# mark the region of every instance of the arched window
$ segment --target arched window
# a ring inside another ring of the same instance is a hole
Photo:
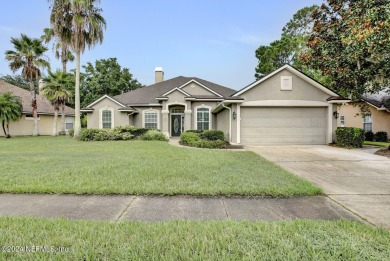
[[[107,109],[102,111],[102,117],[101,121],[102,123],[102,127],[103,129],[107,128],[109,128],[107,129],[112,128],[112,111]]]
[[[197,130],[209,130],[210,128],[210,109],[208,108],[198,108],[197,111]]]

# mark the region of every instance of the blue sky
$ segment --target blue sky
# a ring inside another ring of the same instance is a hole
[[[148,85],[154,83],[154,68],[158,66],[163,67],[166,79],[178,76],[196,76],[235,89],[239,89],[254,81],[254,75],[257,62],[254,51],[261,45],[266,45],[280,37],[282,27],[290,20],[295,12],[304,7],[314,4],[321,4],[323,0],[297,0],[293,1],[281,0],[244,0],[240,1],[230,0],[199,0],[193,1],[165,0],[132,1],[124,0],[102,0],[100,5],[107,23],[103,44],[86,51],[82,57],[82,65],[102,58],[117,57],[122,67],[130,68],[131,73],[143,84]],[[49,16],[50,12],[47,0],[20,0],[18,1],[3,1],[2,6],[2,14],[0,18],[0,75],[11,74],[4,56],[5,50],[12,49],[10,42],[10,37],[19,37],[21,32],[33,37],[40,37],[44,28],[49,26]],[[47,53],[53,70],[61,67],[50,49]],[[74,68],[74,64],[69,64],[69,68]]]

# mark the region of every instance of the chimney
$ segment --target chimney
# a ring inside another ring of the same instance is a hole
[[[155,83],[158,83],[164,81],[164,75],[163,68],[161,67],[156,67],[155,70]]]

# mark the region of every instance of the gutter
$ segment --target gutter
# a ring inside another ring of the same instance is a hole
[[[232,115],[231,108],[226,106],[225,105],[223,100],[221,103],[221,105],[222,107],[228,109],[229,111],[229,143],[231,143],[232,135]]]

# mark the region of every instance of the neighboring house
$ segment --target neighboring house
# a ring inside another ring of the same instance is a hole
[[[0,79],[0,93],[11,92],[15,96],[20,97],[22,103],[23,109],[23,113],[22,118],[15,122],[10,122],[10,133],[12,136],[27,135],[32,135],[33,131],[33,121],[31,101],[31,95],[30,91],[24,89],[13,85],[6,82]],[[54,111],[53,107],[49,101],[43,96],[37,94],[37,102],[39,126],[39,131],[40,135],[51,135],[52,131],[54,115]],[[66,130],[73,129],[74,117],[74,109],[67,107],[65,108],[66,116]],[[57,130],[60,131],[61,123],[61,113],[59,113],[58,123]],[[3,130],[0,127],[0,136],[4,136]]]
[[[224,131],[226,139],[233,144],[254,145],[289,144],[325,144],[333,142],[335,129],[337,123],[335,115],[337,111],[337,104],[349,101],[289,65],[286,65],[258,81],[238,91],[194,77],[178,77],[164,81],[162,68],[155,68],[155,84],[112,97],[105,95],[81,110],[88,115],[88,128],[112,128],[116,126],[132,125],[136,127],[140,127],[160,129],[169,137],[178,136],[184,131],[194,129],[199,130],[218,129]]]
[[[366,95],[364,98],[366,104],[368,108],[361,110],[361,103],[348,103],[341,106],[338,110],[339,114],[338,127],[355,127],[362,128],[367,131],[374,131],[372,132],[384,131],[390,134],[390,95],[386,92],[378,92],[380,93]]]

